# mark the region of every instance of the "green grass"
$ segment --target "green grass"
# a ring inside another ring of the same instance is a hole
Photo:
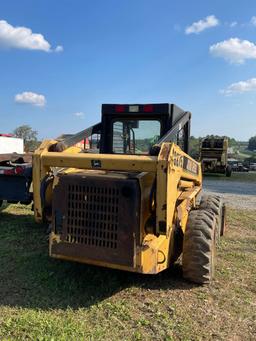
[[[251,182],[256,182],[256,172],[233,172],[231,176],[232,177],[226,177],[225,175],[221,174],[204,174],[204,179],[211,180],[223,180],[228,181]]]
[[[255,322],[256,318],[256,286],[256,239],[255,212],[229,210],[228,215],[229,229],[219,248],[216,280],[209,286],[201,287],[183,281],[181,268],[179,264],[171,270],[155,276],[145,276],[73,263],[59,261],[49,258],[47,238],[43,226],[35,224],[30,208],[11,204],[0,213],[0,340],[253,340],[256,334]]]

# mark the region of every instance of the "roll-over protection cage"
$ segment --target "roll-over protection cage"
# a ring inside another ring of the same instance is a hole
[[[161,126],[160,139],[156,142],[154,147],[150,151],[150,155],[156,155],[159,151],[162,143],[167,142],[173,142],[180,146],[186,154],[188,153],[189,147],[191,113],[183,110],[174,104],[162,103],[164,104],[102,104],[102,121],[70,137],[63,139],[51,147],[49,151],[62,151],[87,138],[95,134],[101,135],[99,148],[100,154],[112,154],[113,128],[113,121],[117,119],[142,120],[146,120],[159,119]],[[136,113],[130,110],[131,107],[136,108]]]

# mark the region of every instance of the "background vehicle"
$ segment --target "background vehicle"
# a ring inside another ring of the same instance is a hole
[[[256,171],[256,163],[251,163],[250,166],[249,166],[251,171]]]
[[[32,200],[31,186],[32,180],[32,168],[31,157],[27,156],[25,158],[16,154],[8,155],[0,155],[0,207],[5,199],[8,203],[15,203],[30,204]]]
[[[249,168],[243,165],[243,163],[239,162],[238,163],[234,163],[230,166],[232,167],[232,171],[237,172],[249,172]]]
[[[207,137],[202,140],[200,148],[200,160],[202,164],[202,169],[203,173],[217,173],[226,174],[227,177],[230,177],[232,172],[232,167],[228,163],[227,157],[228,143],[228,139],[224,137],[222,138],[211,137]]]
[[[23,157],[24,148],[24,144],[23,139],[14,137],[12,134],[0,134],[0,207],[4,199],[11,203],[15,203],[19,202],[26,203],[30,203],[32,197],[29,191],[32,180],[32,170],[31,157],[30,159],[30,163],[25,161]]]
[[[183,274],[186,279],[199,283],[208,283],[214,275],[215,250],[217,237],[223,234],[225,226],[225,207],[218,197],[203,196],[199,205],[199,194],[202,188],[201,166],[187,154],[191,114],[172,104],[104,104],[102,108],[102,118],[101,122],[79,133],[60,142],[52,140],[44,141],[33,156],[34,213],[36,221],[47,221],[51,227],[49,247],[51,257],[148,274],[155,274],[166,269],[173,264],[183,252]],[[80,149],[71,146],[85,138],[93,140],[95,135],[100,136],[99,153],[81,153]]]
[[[8,154],[12,153],[23,154],[24,150],[24,143],[23,139],[14,137],[12,134],[0,134],[0,154]]]

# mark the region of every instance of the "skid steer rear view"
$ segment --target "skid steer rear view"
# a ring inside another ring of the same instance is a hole
[[[183,274],[186,279],[199,283],[206,283],[213,279],[216,241],[223,234],[225,226],[225,208],[218,197],[202,196],[199,205],[199,197],[202,187],[201,165],[188,155],[188,146],[191,114],[172,104],[121,105],[105,104],[102,108],[102,118],[101,122],[75,135],[60,141],[44,141],[33,157],[34,210],[36,221],[47,221],[51,227],[49,248],[51,257],[147,274],[156,274],[172,265],[182,253]],[[86,152],[73,146],[77,142],[85,138],[89,139],[91,146],[97,148]]]

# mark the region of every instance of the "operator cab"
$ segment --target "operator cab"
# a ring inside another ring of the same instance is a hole
[[[175,142],[186,153],[188,153],[189,143],[191,113],[183,110],[174,104],[163,103],[161,104],[102,104],[102,117],[101,122],[78,133],[67,138],[63,139],[50,147],[48,151],[62,151],[74,145],[82,140],[89,139],[90,148],[86,152],[106,154],[114,154],[157,155],[160,149],[160,145],[165,142]]]
[[[160,142],[174,142],[180,146],[185,152],[188,152],[188,141],[190,129],[190,113],[185,112],[177,106],[172,104],[102,104],[102,111],[101,134],[100,153],[111,154],[127,154],[148,155],[151,153],[152,147]]]

